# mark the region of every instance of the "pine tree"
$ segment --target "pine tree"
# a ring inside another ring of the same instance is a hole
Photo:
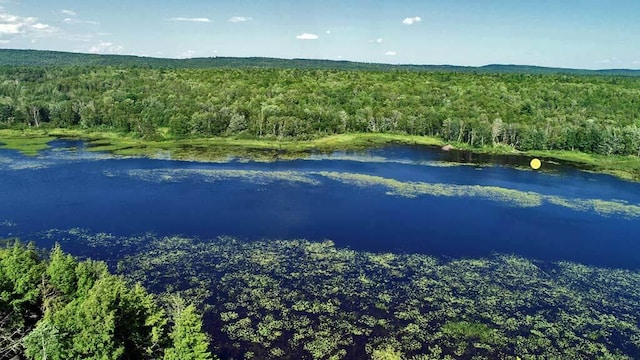
[[[49,282],[58,292],[67,303],[71,300],[75,294],[77,287],[76,267],[77,263],[72,256],[63,252],[59,244],[56,244],[51,252],[49,263],[46,272],[49,277]]]
[[[195,306],[190,305],[182,309],[177,309],[175,316],[175,323],[170,335],[173,345],[165,351],[164,360],[205,360],[214,359],[208,350],[209,342],[207,337],[202,330],[202,321],[196,310]]]

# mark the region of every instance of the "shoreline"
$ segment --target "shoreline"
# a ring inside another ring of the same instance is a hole
[[[107,152],[117,155],[132,156],[159,157],[168,151],[174,160],[214,161],[233,156],[257,160],[282,159],[292,159],[304,157],[315,151],[326,152],[342,150],[361,150],[394,144],[440,147],[448,143],[434,137],[394,134],[370,133],[353,133],[316,137],[308,140],[286,139],[224,137],[175,139],[167,137],[157,140],[146,140],[110,131],[54,128],[52,129],[0,129],[0,148],[15,150],[29,156],[35,156],[40,151],[47,149],[49,142],[58,139],[74,139],[86,141],[90,151]],[[453,142],[453,150],[486,155],[504,155],[528,157],[538,157],[542,160],[558,162],[586,171],[610,175],[629,181],[640,182],[640,157],[615,155],[608,156],[561,150],[518,151],[508,146],[486,146],[482,148],[474,148]]]

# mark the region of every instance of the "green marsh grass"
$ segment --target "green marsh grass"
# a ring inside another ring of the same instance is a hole
[[[55,140],[55,137],[51,136],[44,131],[30,130],[27,131],[15,130],[0,129],[0,148],[15,150],[29,156],[35,156],[40,151],[47,149],[50,141]]]
[[[181,139],[173,138],[166,132],[160,132],[160,138],[153,140],[147,140],[126,134],[106,130],[100,131],[77,129],[56,129],[0,130],[0,143],[5,143],[4,147],[18,150],[26,154],[34,155],[39,151],[47,148],[47,142],[57,138],[72,138],[89,141],[90,151],[107,151],[118,155],[156,157],[169,151],[171,159],[197,161],[217,161],[230,157],[241,157],[255,160],[294,159],[307,157],[313,151],[355,150],[394,144],[422,145],[431,147],[445,145],[442,140],[432,137],[397,134],[361,133],[341,134],[302,140],[272,138],[250,139],[231,137]],[[607,156],[568,151],[551,150],[520,152],[509,146],[487,146],[480,148],[473,148],[460,144],[453,144],[459,149],[488,154],[507,154],[541,158],[545,161],[560,161],[575,165],[586,170],[613,175],[628,180],[640,181],[640,156]]]

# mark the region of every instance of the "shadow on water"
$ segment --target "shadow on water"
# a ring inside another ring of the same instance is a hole
[[[493,165],[513,167],[520,167],[529,168],[532,157],[524,155],[496,154],[488,154],[476,153],[466,150],[453,149],[448,151],[443,151],[436,147],[432,151],[438,151],[440,155],[440,160],[443,161],[484,165]],[[558,171],[571,169],[582,170],[591,170],[592,168],[586,165],[542,157],[538,157],[543,161],[545,170]]]

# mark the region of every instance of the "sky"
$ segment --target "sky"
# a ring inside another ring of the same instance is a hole
[[[619,68],[640,69],[640,0],[325,0],[321,1],[299,0],[107,0],[0,0],[0,48],[52,50],[104,54],[122,54],[170,58],[210,57],[216,56],[249,57],[306,58],[401,64],[441,64],[479,66],[490,64],[516,64],[590,69]]]

